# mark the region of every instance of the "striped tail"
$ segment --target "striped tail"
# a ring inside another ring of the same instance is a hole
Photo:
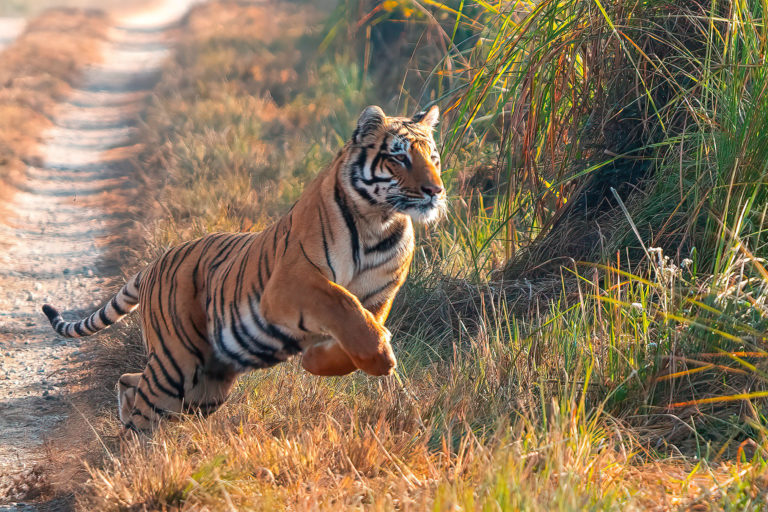
[[[72,322],[65,321],[57,310],[48,304],[44,305],[42,309],[49,320],[53,328],[60,336],[74,338],[91,335],[115,323],[139,306],[139,286],[141,274],[137,274],[133,279],[129,280],[113,298],[108,303],[85,319]]]

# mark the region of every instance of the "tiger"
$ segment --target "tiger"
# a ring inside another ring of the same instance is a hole
[[[441,116],[436,105],[411,117],[387,116],[379,106],[369,106],[361,112],[353,133],[328,166],[310,182],[287,214],[259,233],[213,233],[171,248],[136,274],[101,308],[80,321],[66,321],[54,307],[44,304],[43,311],[58,335],[72,338],[92,335],[138,309],[147,362],[142,372],[122,374],[117,383],[118,415],[124,431],[151,432],[164,418],[184,414],[210,415],[226,401],[237,377],[251,370],[268,368],[301,353],[301,367],[317,376],[340,376],[359,370],[373,376],[391,375],[397,364],[386,322],[395,296],[405,280],[414,254],[414,223],[431,224],[445,211],[446,194],[441,175],[441,158],[432,134]]]

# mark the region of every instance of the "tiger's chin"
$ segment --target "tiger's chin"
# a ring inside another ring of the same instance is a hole
[[[403,213],[409,215],[414,222],[422,224],[432,224],[441,218],[445,211],[445,204],[444,200],[439,202],[434,202],[423,205],[412,206],[404,210]]]

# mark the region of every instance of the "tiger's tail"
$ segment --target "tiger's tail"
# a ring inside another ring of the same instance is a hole
[[[61,336],[71,338],[77,338],[91,335],[117,322],[139,306],[139,287],[141,272],[127,282],[115,296],[105,305],[86,318],[78,321],[69,322],[64,320],[59,312],[50,305],[45,304],[42,309],[49,320],[54,330]]]

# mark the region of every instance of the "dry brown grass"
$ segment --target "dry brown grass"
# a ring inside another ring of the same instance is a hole
[[[493,410],[499,422],[494,430],[471,429],[469,422],[478,421],[478,408],[465,375],[438,367],[410,376],[403,387],[393,380],[373,382],[365,377],[320,380],[302,373],[296,364],[248,377],[224,409],[209,419],[186,420],[165,426],[150,439],[125,443],[103,469],[91,469],[92,478],[82,496],[82,509],[114,510],[178,508],[182,510],[472,510],[489,508],[493,510],[646,510],[650,508],[669,510],[697,502],[707,510],[713,499],[721,498],[735,481],[744,483],[752,495],[760,494],[764,473],[751,465],[698,466],[683,458],[647,463],[638,462],[637,451],[643,451],[618,424],[611,431],[551,407],[550,427],[543,432],[532,424],[515,422],[516,408]],[[428,417],[435,410],[449,411],[458,419],[451,433]]]

